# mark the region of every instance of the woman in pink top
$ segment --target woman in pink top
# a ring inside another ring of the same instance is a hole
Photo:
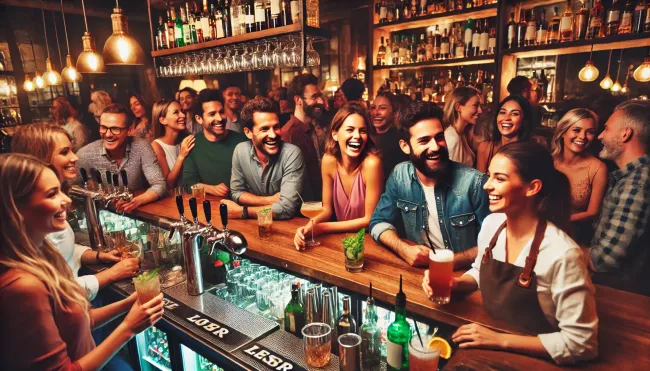
[[[0,213],[3,217],[0,227],[0,330],[0,370],[96,370],[102,368],[111,357],[136,334],[151,326],[161,318],[163,313],[162,294],[143,305],[137,303],[135,294],[126,299],[95,309],[91,309],[83,291],[74,278],[64,258],[49,242],[45,235],[63,230],[66,226],[66,210],[71,201],[62,191],[57,174],[43,162],[31,156],[20,154],[2,154],[0,160]],[[90,329],[101,326],[129,310],[123,322],[96,348]]]
[[[383,180],[382,165],[369,133],[375,127],[371,125],[365,109],[355,104],[345,106],[338,111],[333,119],[325,147],[326,153],[323,157],[321,167],[323,182],[322,198],[324,212],[314,219],[314,224],[310,221],[305,226],[298,228],[294,240],[296,248],[305,247],[305,236],[311,233],[312,227],[315,235],[327,233],[356,232],[363,228],[367,228],[372,214],[383,191]],[[337,216],[335,221],[330,221],[333,215]]]

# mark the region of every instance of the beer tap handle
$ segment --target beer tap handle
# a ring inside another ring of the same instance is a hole
[[[112,183],[112,175],[110,171],[108,170],[107,169],[105,173],[107,182],[109,188],[111,188],[113,184]]]
[[[124,186],[125,190],[128,190],[128,181],[126,169],[125,171],[124,169],[120,171],[120,174],[123,186]]]
[[[228,209],[226,204],[220,204],[220,215],[223,227],[224,227],[224,230],[227,230],[228,218]]]
[[[84,168],[80,168],[80,174],[82,179],[84,183],[84,185],[87,185],[89,179],[88,176],[87,170]]]
[[[203,203],[203,208],[206,221],[209,227],[210,225],[211,227],[211,204],[209,200],[204,200]]]
[[[113,186],[115,187],[117,193],[118,190],[119,184],[119,175],[120,174],[116,173],[112,175]]]
[[[185,219],[184,215],[184,211],[183,196],[181,195],[177,195],[176,198],[176,204],[181,220],[184,220]]]
[[[97,184],[98,185],[102,185],[102,179],[101,175],[97,169],[93,168],[91,168],[90,171],[90,175]]]
[[[189,200],[189,205],[192,216],[195,224],[198,224],[198,214],[196,198],[192,197]]]

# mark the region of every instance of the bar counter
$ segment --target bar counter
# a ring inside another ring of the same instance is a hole
[[[432,303],[420,288],[424,270],[410,266],[387,249],[374,242],[368,233],[365,237],[365,259],[363,273],[350,273],[345,270],[342,240],[347,234],[334,234],[317,236],[322,245],[298,252],[292,244],[296,229],[306,223],[307,219],[295,218],[288,221],[274,221],[272,239],[263,241],[258,239],[257,220],[229,220],[229,228],[243,233],[248,241],[247,257],[337,286],[367,296],[370,280],[373,284],[373,296],[390,307],[394,303],[399,284],[399,275],[403,274],[404,284],[403,289],[407,297],[407,311],[419,317],[424,317],[455,326],[474,322],[501,332],[518,333],[523,332],[507,323],[492,319],[483,308],[481,294],[477,292],[461,296],[453,296],[451,303],[443,306]],[[599,318],[599,359],[589,362],[584,362],[572,367],[593,370],[617,369],[628,370],[650,370],[650,298],[596,285],[596,299]],[[473,350],[457,349],[444,369],[514,369],[563,369],[551,361],[513,353],[487,350]],[[155,223],[161,217],[174,220],[180,220],[173,197],[168,198],[143,206],[129,214],[133,217]],[[207,196],[212,202],[213,215],[218,215],[218,198]],[[186,217],[191,218],[187,204],[189,196],[185,195]],[[218,218],[213,218],[213,224],[218,228],[222,227]],[[205,222],[203,214],[199,209],[199,222]]]

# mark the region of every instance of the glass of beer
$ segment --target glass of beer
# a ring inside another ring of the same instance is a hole
[[[331,328],[328,324],[315,322],[309,324],[302,329],[306,362],[311,367],[320,368],[325,366],[329,363],[331,355]]]
[[[273,221],[272,210],[270,206],[268,206],[260,209],[257,215],[258,217],[258,224],[259,238],[263,240],[267,240],[271,238],[272,232],[272,227]]]
[[[310,219],[312,223],[312,237],[311,241],[306,241],[306,246],[311,247],[320,245],[320,242],[315,240],[313,230],[314,223],[314,219],[324,211],[322,203],[323,202],[312,201],[308,202],[303,202],[300,210],[301,214]]]
[[[438,304],[446,304],[450,302],[453,268],[453,263],[454,255],[453,251],[446,249],[438,249],[429,251],[429,284],[433,293],[431,300]]]
[[[196,198],[198,204],[200,205],[205,199],[205,190],[203,185],[201,184],[196,184],[191,186],[192,194],[193,197]]]
[[[412,371],[426,371],[437,370],[440,354],[439,348],[431,349],[428,346],[431,336],[427,335],[422,335],[422,343],[420,343],[420,339],[416,336],[412,337],[409,343],[409,369]]]
[[[138,301],[141,306],[154,298],[161,293],[160,277],[157,273],[157,269],[151,271],[145,272],[133,278],[133,281],[137,295]]]

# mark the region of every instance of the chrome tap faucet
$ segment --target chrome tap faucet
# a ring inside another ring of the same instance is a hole
[[[73,185],[70,190],[70,196],[79,199],[83,201],[91,246],[94,250],[100,250],[105,248],[106,244],[101,224],[99,221],[99,215],[96,203],[96,201],[101,200],[103,196],[102,191],[92,190],[88,182],[89,178],[86,169],[80,169],[80,174],[82,178],[82,185]],[[90,173],[95,175],[99,174],[95,169],[91,169]],[[101,183],[101,176],[99,183]]]

